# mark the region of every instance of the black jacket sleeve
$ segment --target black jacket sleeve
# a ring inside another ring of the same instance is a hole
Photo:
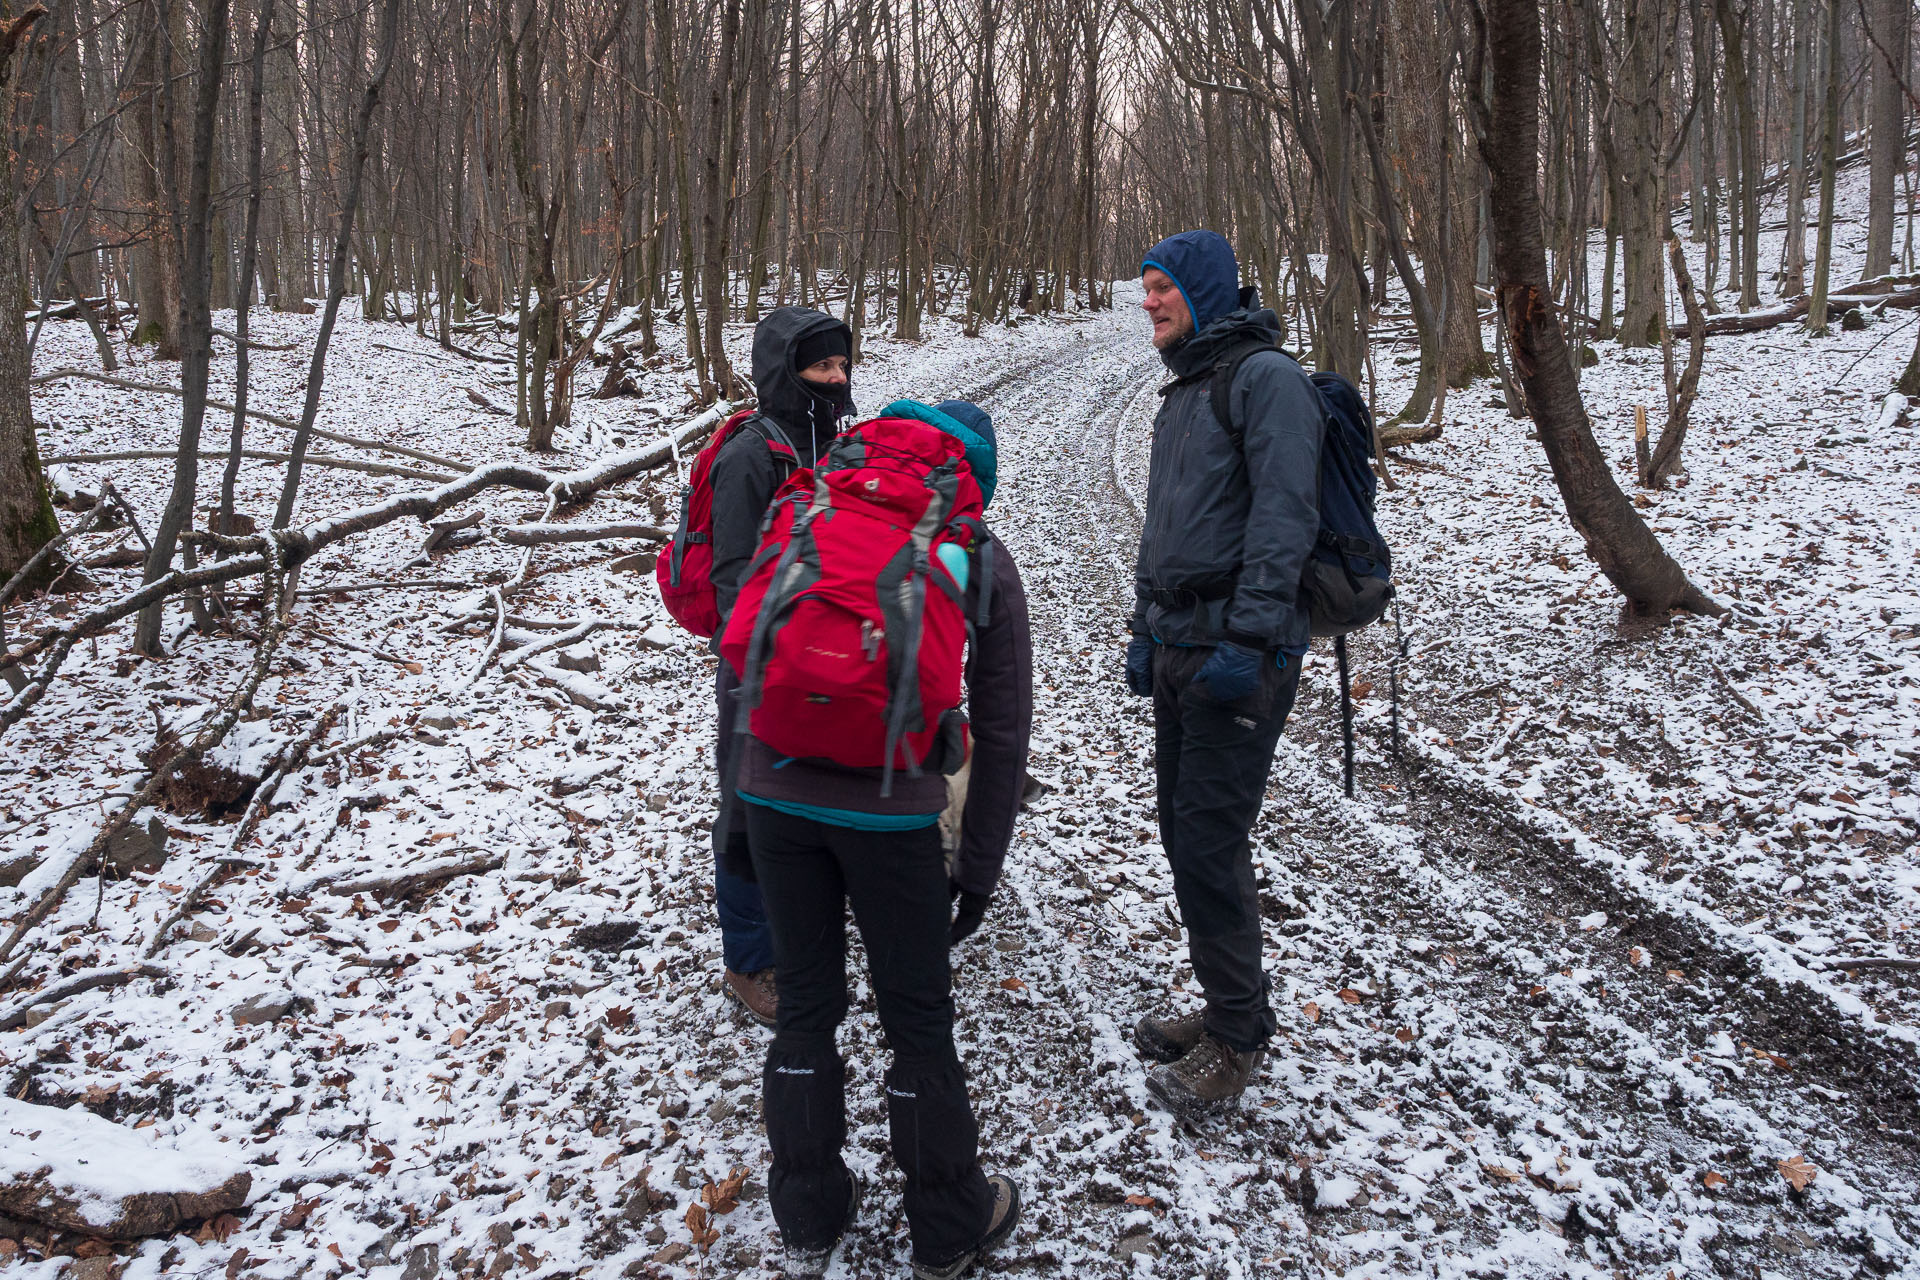
[[[1247,637],[1262,645],[1277,643],[1295,610],[1298,587],[1318,532],[1318,464],[1325,424],[1316,391],[1307,377],[1290,359],[1253,357],[1242,366],[1231,390],[1231,405],[1236,421],[1243,425],[1246,476],[1251,491],[1240,572],[1226,620],[1228,637]]]
[[[966,671],[968,711],[974,748],[968,789],[961,827],[961,844],[955,854],[952,877],[962,890],[991,895],[999,879],[1023,794],[1032,722],[1032,659],[1028,607],[1019,571],[1005,545],[996,540],[992,548],[993,572],[991,611],[987,624],[976,629]]]
[[[759,543],[762,518],[786,470],[775,458],[764,437],[755,429],[738,430],[724,446],[711,468],[713,557],[711,577],[722,622],[730,615],[747,567]]]

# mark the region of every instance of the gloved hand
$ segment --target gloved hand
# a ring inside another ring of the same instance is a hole
[[[1231,641],[1223,641],[1217,645],[1195,676],[1195,682],[1204,684],[1209,694],[1217,701],[1230,702],[1251,694],[1258,688],[1261,665],[1266,655]]]
[[[1125,675],[1127,685],[1131,693],[1143,697],[1152,697],[1152,675],[1155,641],[1149,637],[1139,636],[1129,641],[1125,653]]]
[[[950,931],[950,945],[957,944],[974,933],[982,922],[990,899],[989,895],[975,893],[962,889],[956,882],[949,886],[955,903],[955,912]]]

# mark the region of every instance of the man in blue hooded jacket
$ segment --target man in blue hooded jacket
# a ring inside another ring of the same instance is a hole
[[[1318,531],[1317,476],[1324,421],[1319,393],[1303,370],[1279,348],[1279,319],[1240,288],[1234,251],[1218,233],[1198,229],[1170,236],[1147,253],[1141,269],[1153,342],[1173,375],[1155,422],[1146,513],[1140,542],[1125,675],[1132,693],[1153,699],[1159,827],[1205,1008],[1180,1017],[1165,1009],[1143,1016],[1134,1032],[1140,1051],[1163,1064],[1149,1073],[1148,1089],[1183,1117],[1204,1114],[1236,1102],[1256,1072],[1275,1028],[1262,961],[1263,943],[1249,838],[1309,640],[1309,618],[1298,588]],[[1215,415],[1211,384],[1238,355],[1251,351],[1233,366],[1228,422]]]

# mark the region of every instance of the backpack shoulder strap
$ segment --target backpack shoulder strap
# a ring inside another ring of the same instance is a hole
[[[756,411],[739,425],[741,430],[751,430],[761,438],[775,457],[797,467],[798,453],[783,428],[770,416]]]
[[[1279,348],[1265,342],[1249,341],[1230,348],[1211,367],[1210,401],[1214,414],[1225,430],[1237,451],[1244,450],[1244,428],[1234,422],[1231,410],[1231,390],[1242,365],[1253,356],[1266,351],[1278,352]]]

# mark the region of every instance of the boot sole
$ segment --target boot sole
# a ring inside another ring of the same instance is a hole
[[[1212,1118],[1238,1110],[1245,1091],[1220,1100],[1205,1100],[1189,1093],[1177,1092],[1161,1081],[1155,1073],[1149,1073],[1145,1082],[1149,1094],[1168,1111],[1181,1121],[1192,1122]]]
[[[1008,1214],[999,1227],[988,1234],[975,1249],[950,1263],[937,1268],[918,1263],[912,1264],[912,1274],[915,1280],[958,1280],[1007,1240],[1018,1226],[1022,1215],[1022,1203],[1018,1186],[1007,1180],[1011,1190],[1011,1201]]]

